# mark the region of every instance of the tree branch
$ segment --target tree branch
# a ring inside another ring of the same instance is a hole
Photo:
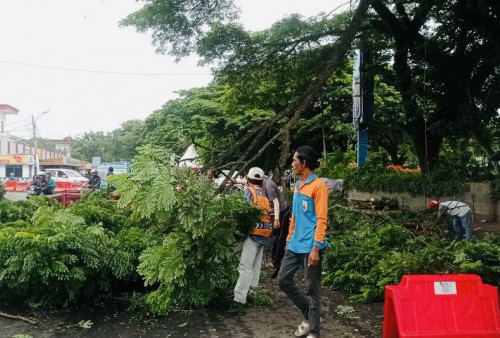
[[[334,71],[342,61],[347,51],[351,48],[351,44],[355,37],[366,14],[369,7],[373,0],[361,0],[350,23],[347,28],[341,35],[334,45],[335,46],[333,56],[326,64],[325,68],[320,71],[313,82],[302,96],[275,117],[267,122],[265,127],[257,126],[253,131],[259,130],[257,134],[245,152],[240,157],[237,162],[246,162],[240,170],[245,170],[251,162],[255,161],[269,146],[273,142],[282,135],[290,132],[290,131],[300,119],[302,115],[313,102],[317,94],[332,75]],[[267,129],[275,123],[291,113],[295,115],[288,121],[284,128],[276,134],[261,147],[257,153],[249,159],[247,159],[257,144],[260,139],[265,133]],[[290,145],[287,137],[282,138],[281,157],[288,156]],[[226,178],[219,188],[220,193],[225,191],[228,178]],[[230,170],[229,177],[236,171],[238,165],[234,165]]]
[[[0,316],[2,316],[6,318],[18,320],[21,320],[29,323],[35,325],[37,324],[37,322],[30,319],[22,316],[12,315],[6,313],[0,312]]]

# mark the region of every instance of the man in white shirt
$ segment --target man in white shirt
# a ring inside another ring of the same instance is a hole
[[[471,209],[466,203],[458,201],[446,201],[444,202],[432,200],[429,204],[429,208],[434,209],[438,208],[438,219],[442,217],[445,213],[450,216],[453,216],[453,221],[454,229],[455,233],[454,240],[462,240],[464,235],[466,240],[470,240],[472,236],[472,231],[471,222],[472,224]]]

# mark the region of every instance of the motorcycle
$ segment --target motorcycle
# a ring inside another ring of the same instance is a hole
[[[32,196],[37,196],[41,195],[41,187],[33,184],[33,185],[30,186],[27,193],[27,197],[25,198],[28,198]]]

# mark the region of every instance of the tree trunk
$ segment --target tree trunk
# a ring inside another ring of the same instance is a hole
[[[415,147],[419,162],[419,165],[424,175],[427,174],[435,169],[438,163],[439,157],[439,151],[443,140],[442,136],[430,134],[425,131],[425,123],[422,123],[421,128],[415,128],[413,132],[409,132],[412,138]]]

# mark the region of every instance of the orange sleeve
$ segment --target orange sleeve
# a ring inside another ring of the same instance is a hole
[[[290,222],[288,235],[286,241],[287,242],[289,242],[290,241],[294,231],[295,225],[295,220],[292,213],[291,219]]]
[[[326,185],[323,181],[319,180],[320,182],[315,192],[314,199],[315,210],[317,221],[317,223],[314,237],[314,241],[317,242],[322,243],[325,239],[326,232],[327,228],[328,208],[328,197],[329,193]]]

